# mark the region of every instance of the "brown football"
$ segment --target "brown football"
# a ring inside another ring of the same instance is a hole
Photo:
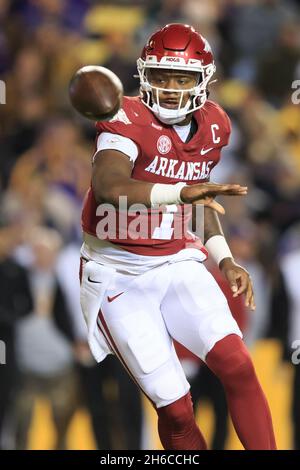
[[[70,100],[73,106],[77,111],[88,119],[101,121],[108,120],[117,113],[121,106],[123,95],[123,85],[119,78],[110,70],[101,66],[95,66],[89,65],[81,68],[75,73],[70,82],[69,89]]]

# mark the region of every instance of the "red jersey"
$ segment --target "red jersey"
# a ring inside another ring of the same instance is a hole
[[[231,128],[228,116],[220,106],[211,101],[206,101],[203,107],[192,114],[197,123],[197,130],[191,139],[187,142],[182,142],[174,128],[159,121],[155,116],[141,101],[139,97],[124,97],[122,108],[112,120],[107,122],[97,122],[96,126],[98,133],[97,138],[103,131],[124,136],[135,142],[139,152],[134,164],[131,176],[134,179],[154,183],[161,183],[174,184],[178,182],[185,182],[190,185],[208,181],[210,177],[210,173],[220,159],[221,148],[228,143]],[[82,216],[82,225],[83,231],[96,237],[108,240],[131,252],[149,256],[174,254],[184,248],[190,240],[186,232],[186,228],[191,217],[191,210],[183,210],[183,206],[168,206],[168,213],[155,209],[149,209],[143,213],[128,213],[124,231],[124,217],[116,219],[116,231],[108,235],[101,232],[104,226],[104,214],[97,210],[98,205],[94,197],[91,186],[85,198]],[[182,226],[182,236],[178,237],[173,229]],[[130,235],[134,227],[136,235],[136,227],[139,226],[139,237]],[[156,228],[152,223],[156,220]]]

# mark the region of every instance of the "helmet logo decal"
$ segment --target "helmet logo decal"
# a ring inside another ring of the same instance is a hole
[[[180,62],[180,58],[178,57],[165,57],[165,62]]]
[[[189,59],[188,64],[191,65],[196,65],[201,66],[202,62],[201,60],[195,59]]]
[[[167,154],[171,149],[171,145],[172,147],[171,141],[169,137],[165,135],[161,135],[158,140],[157,143],[157,147],[158,151],[162,154]]]
[[[163,56],[160,61],[159,63],[162,64],[176,64],[184,66],[186,65],[186,61],[185,61],[184,57],[183,57],[164,56]]]

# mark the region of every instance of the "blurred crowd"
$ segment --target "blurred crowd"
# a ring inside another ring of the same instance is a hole
[[[300,4],[295,0],[0,0],[0,79],[6,84],[6,104],[0,104],[0,339],[6,343],[6,366],[0,364],[0,448],[26,448],[36,396],[43,395],[49,400],[57,433],[56,448],[66,448],[66,432],[76,410],[84,403],[90,413],[97,446],[101,449],[130,449],[143,446],[143,410],[139,393],[112,356],[99,367],[93,361],[86,343],[86,328],[80,313],[78,273],[81,232],[80,217],[83,198],[89,183],[95,133],[93,123],[82,118],[72,110],[68,98],[68,83],[73,73],[82,65],[97,64],[108,67],[119,76],[128,95],[139,94],[135,63],[147,38],[156,29],[170,22],[191,23],[211,44],[217,65],[216,82],[210,84],[210,98],[224,106],[232,121],[232,136],[220,163],[212,174],[212,180],[220,182],[237,182],[249,186],[248,198],[224,199],[226,216],[221,220],[232,251],[238,261],[248,269],[253,279],[257,303],[256,313],[250,315],[239,306],[246,341],[250,348],[261,338],[277,338],[282,346],[282,360],[288,362],[293,370],[291,418],[294,432],[290,447],[300,449],[300,365],[292,365],[291,358],[295,341],[300,341],[300,291],[298,284],[300,263],[300,90],[300,28]],[[200,370],[208,389],[203,392],[211,398],[217,393],[215,413],[225,423],[227,415],[218,385],[210,384],[203,366],[188,359],[183,355],[183,361],[193,380]],[[225,447],[226,429],[216,426],[220,436],[215,436],[214,448]],[[199,381],[194,379],[194,396],[200,396]]]

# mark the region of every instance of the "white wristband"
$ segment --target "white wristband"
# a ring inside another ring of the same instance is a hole
[[[210,239],[206,242],[205,246],[209,252],[209,253],[217,264],[219,266],[220,263],[223,259],[228,257],[231,258],[233,257],[229,247],[223,235],[216,235],[209,238]]]
[[[156,183],[152,188],[150,196],[151,204],[152,207],[158,205],[178,204],[182,204],[183,202],[180,197],[181,189],[187,184],[182,182],[174,184],[162,184]]]

